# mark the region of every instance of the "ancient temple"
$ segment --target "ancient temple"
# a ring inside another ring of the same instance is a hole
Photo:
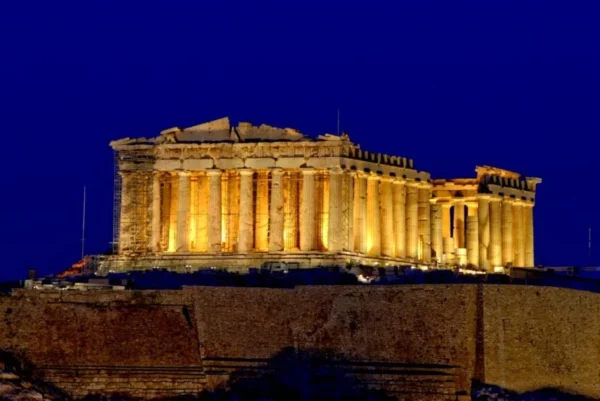
[[[460,265],[489,270],[503,266],[534,267],[533,212],[536,185],[542,180],[491,167],[476,167],[477,177],[470,179],[432,180],[427,172],[416,170],[412,159],[365,151],[351,141],[347,135],[322,135],[312,139],[293,129],[243,123],[233,126],[227,118],[191,127],[167,129],[154,138],[127,138],[110,142],[117,156],[119,178],[116,190],[115,253],[103,263],[103,269],[117,271],[158,267],[184,271],[212,267],[242,270],[270,261],[298,262],[303,267],[356,264],[375,265]]]

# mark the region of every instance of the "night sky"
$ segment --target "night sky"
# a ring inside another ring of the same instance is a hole
[[[154,136],[169,126],[188,126],[226,116],[234,120],[296,128],[307,134],[335,133],[337,108],[341,108],[341,128],[364,149],[413,158],[417,169],[429,171],[433,178],[473,177],[475,165],[491,165],[542,178],[535,209],[536,263],[551,265],[600,264],[600,230],[598,136],[600,128],[600,26],[595,2],[434,2],[342,2],[337,4],[281,1],[272,4],[189,1],[20,1],[0,4],[0,117],[3,181],[0,187],[0,279],[21,278],[31,266],[43,274],[61,271],[80,257],[83,185],[88,186],[86,252],[98,253],[108,249],[112,233],[113,161],[109,141],[128,136]],[[592,230],[592,257],[588,259],[588,227]]]

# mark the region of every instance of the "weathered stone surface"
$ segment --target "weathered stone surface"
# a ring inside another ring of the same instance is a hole
[[[91,393],[127,393],[145,398],[195,392],[214,387],[226,380],[230,373],[265,363],[286,348],[328,350],[361,367],[361,380],[393,390],[399,385],[409,400],[424,399],[417,393],[425,388],[452,398],[461,392],[468,395],[472,379],[522,392],[551,386],[593,397],[600,397],[600,346],[594,339],[600,327],[600,307],[600,294],[548,287],[477,285],[407,285],[368,287],[302,287],[294,289],[195,287],[180,291],[108,292],[67,293],[61,292],[18,291],[16,296],[0,298],[0,348],[18,353],[32,363],[45,379],[73,395],[82,396]]]

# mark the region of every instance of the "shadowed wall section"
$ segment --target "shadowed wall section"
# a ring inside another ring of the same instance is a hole
[[[372,388],[382,388],[401,399],[456,399],[457,394],[468,397],[472,379],[519,391],[558,386],[572,392],[598,397],[600,390],[596,380],[600,373],[600,344],[596,339],[600,324],[600,297],[596,294],[556,288],[466,285],[405,285],[401,286],[367,286],[301,287],[293,289],[195,287],[177,291],[89,292],[85,293],[18,291],[11,297],[1,298],[0,348],[16,352],[35,366],[39,375],[75,396],[97,393],[119,393],[148,398],[198,392],[225,384],[230,377],[252,376],[271,365],[272,358],[285,351],[287,355],[310,350],[335,355],[336,366]]]

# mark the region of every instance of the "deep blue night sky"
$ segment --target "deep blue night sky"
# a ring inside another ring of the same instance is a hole
[[[59,2],[37,1],[2,2],[0,6],[0,128],[2,132],[0,219],[1,279],[22,277],[30,265],[43,273],[58,272],[78,259],[80,252],[82,187],[88,185],[87,253],[105,251],[111,241],[113,160],[108,141],[127,136],[153,136],[171,126],[187,126],[226,116],[243,121],[298,128],[309,135],[336,131],[336,108],[341,107],[342,127],[364,149],[411,157],[418,169],[429,171],[434,178],[473,177],[475,165],[488,164],[543,178],[535,211],[536,262],[549,265],[588,264],[588,226],[596,233],[591,263],[600,264],[600,217],[596,182],[599,169],[597,136],[600,131],[600,26],[594,2],[476,2],[458,5],[454,2],[340,3],[277,2],[272,4],[187,1],[64,1]]]

